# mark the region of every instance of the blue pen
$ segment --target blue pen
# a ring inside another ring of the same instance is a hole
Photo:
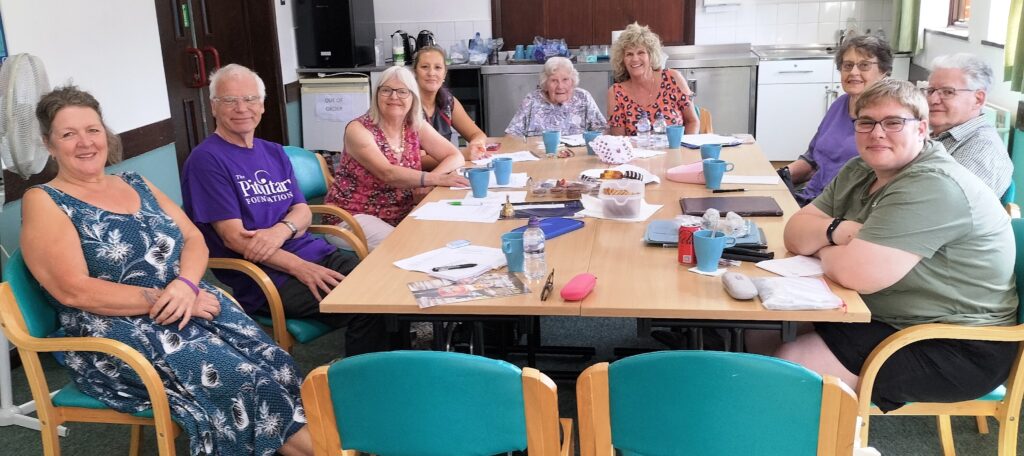
[[[462,269],[475,267],[478,265],[474,263],[470,263],[466,264],[462,264],[445,266],[435,267],[431,269],[434,272],[438,272],[457,269]]]

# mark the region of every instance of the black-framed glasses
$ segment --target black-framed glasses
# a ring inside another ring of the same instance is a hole
[[[393,88],[384,86],[379,88],[378,93],[381,96],[387,98],[391,97],[393,93],[400,99],[407,99],[411,95],[411,91],[409,89],[401,88]]]
[[[213,100],[218,103],[231,107],[236,107],[243,102],[250,107],[262,102],[263,98],[258,95],[250,95],[248,96],[240,96],[242,97],[235,96],[213,97]]]
[[[543,289],[541,293],[541,301],[546,301],[553,290],[553,279],[555,271],[553,268],[547,278],[546,282]]]
[[[911,122],[919,121],[922,119],[912,118],[892,117],[877,121],[870,119],[858,119],[854,120],[854,128],[857,133],[869,133],[875,130],[875,124],[880,124],[884,132],[899,132],[903,130],[906,123]]]
[[[925,96],[929,97],[937,92],[940,100],[948,100],[956,96],[957,92],[974,92],[976,89],[961,89],[950,87],[942,87],[938,88],[926,87],[920,89]]]
[[[840,64],[841,71],[847,72],[852,71],[855,66],[859,71],[864,72],[869,71],[873,66],[878,64],[878,61],[873,61],[867,60],[854,63],[845,61]]]

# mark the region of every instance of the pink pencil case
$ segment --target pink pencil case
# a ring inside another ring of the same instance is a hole
[[[588,273],[582,273],[575,276],[563,286],[560,292],[562,298],[567,301],[579,301],[583,299],[589,294],[596,284],[596,276]]]

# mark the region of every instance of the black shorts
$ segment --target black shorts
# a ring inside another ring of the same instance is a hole
[[[884,412],[894,410],[909,402],[956,402],[978,398],[992,391],[1006,380],[1017,352],[1018,344],[1013,342],[998,342],[937,339],[916,342],[899,350],[883,364],[876,377],[871,400]],[[898,330],[887,324],[873,320],[867,324],[833,323],[814,323],[815,330],[840,362],[851,372],[858,375],[868,356],[875,347]]]

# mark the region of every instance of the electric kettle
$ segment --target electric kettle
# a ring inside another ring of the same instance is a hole
[[[428,30],[421,30],[418,35],[416,42],[416,49],[417,51],[425,47],[430,46],[435,46],[435,41],[434,34]]]

